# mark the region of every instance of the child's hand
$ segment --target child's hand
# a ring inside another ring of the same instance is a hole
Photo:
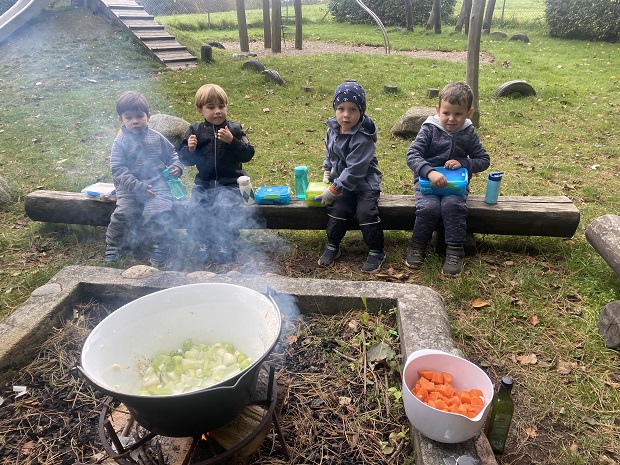
[[[330,174],[331,174],[329,170],[325,170],[323,174],[323,183],[330,183]]]
[[[463,166],[461,164],[458,160],[450,159],[452,160],[449,160],[445,163],[444,168],[449,169],[457,169]]]
[[[442,188],[447,186],[447,180],[445,176],[437,171],[434,170],[428,173],[428,178],[431,184],[438,188]]]
[[[180,168],[177,166],[172,165],[167,167],[169,170],[170,175],[174,177],[180,177],[182,173],[181,172]]]
[[[232,143],[233,137],[233,136],[228,127],[229,126],[226,126],[218,130],[218,136],[217,134],[218,139],[228,144]]]
[[[193,134],[189,136],[188,141],[188,149],[190,152],[194,152],[196,148],[198,143],[197,136],[194,134]]]

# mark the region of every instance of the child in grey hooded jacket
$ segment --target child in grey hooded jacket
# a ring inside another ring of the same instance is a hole
[[[356,81],[346,81],[337,88],[334,94],[333,105],[336,115],[326,121],[327,131],[325,140],[324,181],[332,184],[315,198],[327,206],[328,220],[326,231],[328,242],[324,252],[317,263],[321,266],[331,266],[341,253],[340,244],[347,231],[347,220],[355,218],[362,232],[364,241],[370,250],[362,271],[371,273],[378,271],[385,259],[383,230],[378,210],[378,202],[381,190],[382,174],[378,167],[378,161],[375,155],[375,144],[377,140],[376,126],[373,120],[365,114],[366,106],[366,97],[364,88]]]

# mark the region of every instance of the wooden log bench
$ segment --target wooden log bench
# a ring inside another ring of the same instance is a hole
[[[619,278],[620,276],[620,216],[612,214],[608,214],[597,218],[590,223],[585,232],[585,236],[587,240],[612,269]]]
[[[484,202],[483,196],[470,195],[468,199],[469,212],[468,217],[468,232],[486,234],[567,237],[572,237],[576,231],[580,220],[580,212],[567,196],[501,196],[497,204],[489,205]],[[25,212],[29,218],[35,221],[96,226],[106,226],[115,207],[115,202],[105,202],[90,198],[81,193],[39,190],[26,195],[24,199]],[[249,224],[248,228],[284,229],[295,230],[320,230],[325,229],[327,217],[325,208],[308,207],[304,200],[293,198],[288,205],[258,205],[245,207],[254,211],[260,220]],[[412,230],[415,218],[415,204],[413,195],[382,195],[379,202],[380,217],[385,230]],[[184,202],[175,202],[174,209],[178,220],[183,221]]]
[[[585,232],[586,239],[611,268],[619,278],[620,276],[620,216],[612,214],[608,214],[597,218],[590,223]],[[616,349],[620,346],[620,301],[612,301],[605,306],[600,315],[598,325],[599,332],[605,343],[606,347]]]

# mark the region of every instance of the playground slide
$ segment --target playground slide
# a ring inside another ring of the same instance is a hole
[[[8,37],[28,21],[36,16],[48,5],[54,1],[52,0],[18,0],[10,9],[0,16],[0,43],[7,39]]]

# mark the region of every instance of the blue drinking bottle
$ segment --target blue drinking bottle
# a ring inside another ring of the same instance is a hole
[[[170,170],[171,169],[167,168],[161,173],[167,182],[173,196],[178,200],[183,198],[187,195],[187,191],[180,179],[175,177],[170,174]]]
[[[488,177],[487,187],[484,201],[488,204],[496,204],[498,200],[503,172],[491,172]]]
[[[296,197],[300,199],[306,199],[306,190],[308,186],[308,170],[306,166],[298,166],[294,168],[295,178],[295,189]]]

